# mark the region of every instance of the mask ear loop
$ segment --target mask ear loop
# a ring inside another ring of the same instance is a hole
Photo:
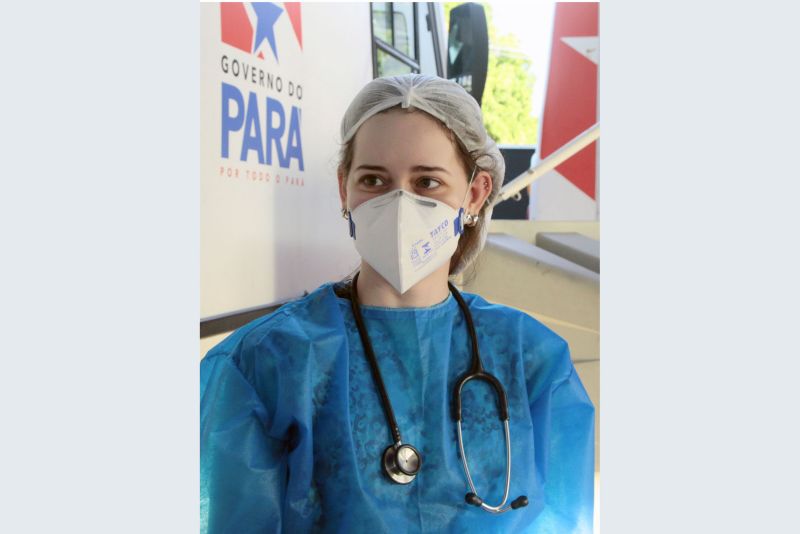
[[[351,210],[347,207],[343,207],[341,211],[342,215],[344,219],[348,220],[349,230],[349,234],[351,238],[356,239],[355,225],[352,218]]]
[[[465,213],[464,204],[470,191],[471,184],[473,183],[476,171],[477,171],[477,165],[474,165],[471,177],[468,181],[468,186],[463,199],[457,216],[454,222],[454,227],[455,235],[457,236],[463,233],[464,229],[464,223]]]

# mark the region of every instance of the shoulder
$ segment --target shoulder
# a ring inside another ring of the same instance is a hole
[[[532,389],[537,391],[543,388],[546,384],[566,380],[572,372],[573,368],[567,341],[536,318],[521,310],[500,304],[493,303],[476,294],[462,293],[472,313],[476,328],[482,336],[500,339],[496,342],[513,349],[521,355],[526,376]]]
[[[483,323],[483,328],[490,328],[494,327],[503,330],[510,330],[525,341],[540,350],[561,352],[568,347],[564,339],[536,318],[521,310],[504,305],[490,302],[479,295],[468,293],[461,293],[469,307],[475,321]]]
[[[294,352],[301,346],[308,346],[314,338],[325,334],[327,329],[340,329],[341,313],[330,283],[326,283],[307,295],[284,304],[274,311],[240,327],[209,351],[203,360],[202,366],[215,366],[215,360],[227,359],[243,370],[253,365],[252,358],[261,358]]]

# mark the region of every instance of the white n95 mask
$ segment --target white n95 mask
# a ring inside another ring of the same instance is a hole
[[[456,249],[463,228],[462,224],[463,208],[456,210],[443,202],[397,189],[364,202],[349,212],[350,234],[354,239],[356,248],[361,257],[401,294],[450,260]]]

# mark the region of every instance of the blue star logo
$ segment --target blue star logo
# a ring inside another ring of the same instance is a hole
[[[253,52],[257,51],[265,39],[269,42],[271,49],[277,61],[278,57],[274,32],[274,25],[280,15],[284,10],[273,3],[252,2],[252,6],[257,16],[257,26]]]

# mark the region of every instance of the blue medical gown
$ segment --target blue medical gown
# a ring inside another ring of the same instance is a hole
[[[404,444],[414,445],[422,454],[422,470],[408,486],[391,482],[382,471],[382,454],[392,439],[348,301],[336,295],[330,283],[312,293],[238,329],[208,353],[201,363],[201,522],[203,532],[219,533],[282,532],[495,532],[580,533],[592,531],[594,455],[594,409],[571,362],[566,342],[532,317],[508,307],[492,304],[474,294],[463,294],[474,318],[484,369],[497,377],[506,390],[509,406],[512,467],[509,502],[524,493],[529,498],[529,506],[497,515],[467,504],[464,498],[469,489],[458,452],[456,425],[451,415],[453,385],[470,368],[471,348],[464,318],[452,294],[440,304],[425,308],[361,307]],[[485,381],[472,380],[463,388],[463,428],[465,452],[478,495],[493,506],[501,501],[505,482],[505,443],[494,391]]]

